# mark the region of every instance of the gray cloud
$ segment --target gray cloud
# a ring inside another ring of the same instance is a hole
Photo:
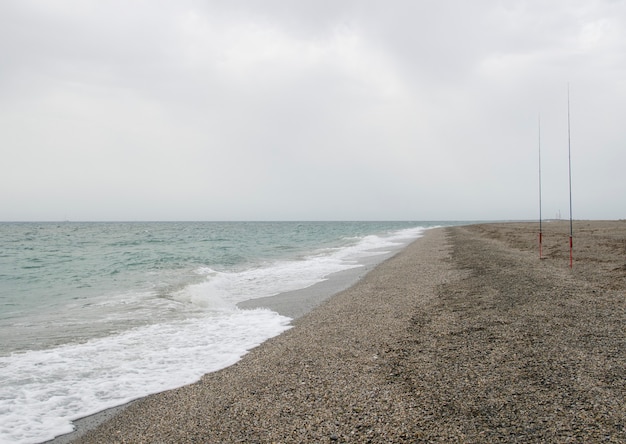
[[[571,96],[574,216],[581,218],[623,218],[626,208],[621,201],[626,189],[620,166],[626,163],[622,119],[626,94],[625,26],[626,6],[623,1],[530,1],[355,2],[129,2],[69,1],[9,1],[0,3],[0,204],[0,220],[85,219],[525,219],[537,217],[537,118],[541,114],[545,214],[567,213],[567,83]]]

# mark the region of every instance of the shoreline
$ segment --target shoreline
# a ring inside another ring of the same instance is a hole
[[[111,427],[118,428],[114,424],[126,417],[136,417],[133,411],[138,407],[142,410],[146,408],[159,416],[163,411],[163,407],[158,407],[154,410],[148,405],[154,402],[159,403],[158,398],[163,397],[177,396],[188,390],[193,391],[202,386],[206,380],[215,380],[213,394],[224,391],[228,392],[234,387],[245,386],[251,380],[256,380],[261,372],[267,376],[269,368],[267,360],[260,364],[256,359],[259,354],[272,360],[271,356],[275,353],[274,345],[295,332],[307,332],[316,336],[316,332],[320,330],[318,323],[327,324],[329,313],[339,317],[331,324],[350,329],[349,324],[341,323],[341,318],[346,309],[333,307],[333,303],[346,298],[337,299],[356,288],[366,285],[369,277],[374,274],[384,265],[404,254],[409,249],[415,246],[428,246],[439,250],[437,244],[441,242],[443,234],[440,228],[426,230],[420,237],[388,254],[380,263],[366,266],[367,270],[356,269],[365,276],[352,276],[353,285],[333,295],[329,295],[321,304],[311,311],[294,320],[294,327],[278,336],[270,339],[251,351],[235,364],[220,371],[207,374],[199,382],[170,391],[151,395],[128,404],[125,408],[94,428],[90,428],[67,442],[98,442],[114,440],[121,437],[112,435],[108,436],[109,431],[99,436],[103,428]],[[147,437],[141,434],[122,438],[120,442],[151,441],[184,442],[189,440],[180,436],[164,438]],[[420,255],[423,269],[431,268],[429,262],[433,259],[432,255]],[[238,374],[236,381],[223,381],[222,377],[232,372]],[[301,357],[309,354],[308,350],[302,349],[296,354]],[[254,369],[249,374],[246,369],[249,363],[253,363]],[[175,403],[185,409],[186,401]],[[377,311],[383,313],[382,305],[377,308],[369,307]],[[218,439],[218,441],[232,441],[232,437]],[[387,314],[386,318],[390,321],[397,316]],[[241,368],[245,369],[243,375],[245,381],[241,381]],[[359,323],[361,328],[366,328],[367,324]],[[393,322],[387,326],[393,331]],[[265,306],[267,301],[262,301],[261,305]],[[407,266],[412,266],[410,258]],[[437,254],[445,255],[443,250]],[[318,325],[311,325],[311,320]],[[340,335],[343,340],[347,335]],[[317,287],[325,285],[321,282]],[[356,307],[347,309],[353,311]],[[409,313],[403,310],[405,316]],[[430,234],[439,232],[439,235]],[[386,275],[383,269],[382,276]]]
[[[383,252],[376,255],[363,258],[359,261],[359,266],[330,274],[322,281],[305,288],[285,292],[271,296],[246,300],[237,304],[238,308],[245,309],[266,308],[295,320],[310,312],[325,301],[338,293],[351,287],[361,280],[373,269],[424,236],[423,232],[418,238],[392,248],[385,248]]]
[[[536,223],[481,224],[433,229],[370,271],[364,278],[294,321],[293,328],[255,348],[233,366],[204,376],[200,382],[140,399],[84,435],[76,442],[413,442],[417,441],[492,442],[626,442],[626,331],[626,221],[574,221],[574,268],[568,269],[568,223],[552,221],[544,227],[544,259],[539,261]]]
[[[281,293],[271,296],[247,300],[238,303],[237,307],[244,309],[266,308],[288,317],[292,318],[292,323],[338,293],[354,285],[378,265],[392,257],[423,236],[430,228],[426,228],[419,237],[393,247],[381,249],[378,254],[362,258],[359,262],[359,266],[330,274],[322,281],[305,288]],[[45,441],[41,444],[68,444],[73,442],[123,411],[131,405],[146,397],[142,397],[124,404],[109,408],[72,421],[75,428],[73,432],[57,436],[51,440]]]

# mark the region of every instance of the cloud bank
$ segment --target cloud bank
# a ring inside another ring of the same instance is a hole
[[[568,214],[568,159],[567,102],[569,85],[571,120],[572,183],[575,218],[624,218],[626,143],[622,120],[626,112],[626,4],[622,1],[461,1],[419,2],[396,0],[388,2],[264,1],[205,2],[41,1],[5,1],[0,4],[0,220],[167,220],[532,219],[538,217],[538,147],[541,142],[544,215]]]

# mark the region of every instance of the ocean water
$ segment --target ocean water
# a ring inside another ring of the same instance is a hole
[[[331,273],[361,266],[362,262],[399,248],[421,235],[425,228],[453,223],[399,222],[323,222],[67,223],[0,223],[0,443],[38,443],[72,431],[71,421],[137,398],[197,381],[204,374],[233,364],[250,349],[290,328],[291,319],[266,309],[242,310],[236,303],[307,287],[325,279]]]

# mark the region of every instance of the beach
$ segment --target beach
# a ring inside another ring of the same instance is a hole
[[[369,272],[365,277],[293,321],[293,328],[263,343],[230,367],[204,376],[199,382],[137,400],[74,440],[82,443],[233,442],[626,442],[626,301],[626,221],[574,221],[574,268],[569,268],[569,223],[562,221],[544,222],[544,259],[538,259],[538,223],[481,224],[434,229]]]

